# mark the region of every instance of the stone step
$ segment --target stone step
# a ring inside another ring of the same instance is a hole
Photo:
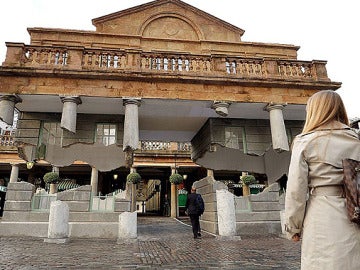
[[[236,221],[239,222],[245,222],[264,221],[280,221],[280,211],[268,211],[266,212],[237,212],[236,215]]]
[[[236,225],[236,229],[237,235],[269,235],[267,234],[281,235],[282,232],[281,227],[281,222],[279,221],[261,221],[257,222],[237,222]]]
[[[69,222],[69,237],[78,238],[99,238],[116,239],[118,236],[118,222]],[[0,221],[0,236],[16,236],[37,237],[41,237],[45,238],[48,234],[48,222],[12,222]]]
[[[122,213],[116,212],[69,212],[69,222],[119,222],[119,215]],[[3,221],[24,222],[48,222],[49,216],[49,212],[37,212],[33,211],[31,212],[9,211],[5,211],[4,214]]]

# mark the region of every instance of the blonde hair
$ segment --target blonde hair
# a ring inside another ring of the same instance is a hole
[[[307,111],[306,119],[304,127],[302,133],[310,132],[316,129],[321,126],[329,123],[335,120],[347,125],[349,125],[349,122],[345,107],[341,98],[336,92],[329,90],[318,92],[309,98],[306,109]]]

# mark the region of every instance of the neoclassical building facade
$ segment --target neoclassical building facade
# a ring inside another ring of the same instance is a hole
[[[162,191],[159,201],[168,193],[168,177],[175,171],[187,176],[187,186],[210,174],[219,180],[237,178],[243,171],[261,175],[267,184],[275,183],[287,172],[292,138],[300,132],[305,116],[305,105],[308,98],[317,91],[338,89],[341,85],[327,77],[326,61],[303,61],[296,58],[300,46],[242,41],[244,30],[179,0],[158,0],[93,19],[94,31],[45,28],[28,28],[30,44],[7,42],[7,57],[0,67],[0,120],[12,125],[15,107],[19,112],[14,146],[16,151],[1,154],[0,169],[2,176],[10,175],[10,183],[21,179],[33,183],[49,170],[59,171],[63,177],[76,178],[79,185],[90,184],[93,192],[106,194],[119,188],[124,189],[126,176],[132,169],[138,171],[145,179],[145,183],[152,179],[161,179]]]

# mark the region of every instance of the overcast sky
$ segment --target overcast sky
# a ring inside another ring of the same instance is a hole
[[[327,67],[328,75],[332,81],[343,82],[342,87],[338,92],[342,97],[350,117],[360,117],[360,88],[357,83],[359,60],[357,31],[360,24],[360,19],[356,0],[304,0],[300,1],[282,0],[185,0],[183,1],[245,30],[242,41],[266,42],[297,45],[301,47],[298,53],[298,60],[328,60]],[[2,0],[0,6],[0,63],[4,62],[6,51],[5,42],[22,42],[29,45],[29,36],[27,32],[27,27],[44,27],[86,30],[95,30],[91,22],[92,19],[151,1],[140,0],[12,0]]]

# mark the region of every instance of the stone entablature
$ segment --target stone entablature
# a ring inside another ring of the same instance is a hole
[[[0,87],[3,93],[11,93],[51,95],[106,97],[125,97],[159,99],[210,100],[223,100],[232,102],[305,104],[309,96],[320,90],[337,89],[342,84],[329,80],[326,69],[326,60],[301,61],[297,59],[298,46],[292,45],[241,41],[243,30],[179,0],[159,0],[93,19],[97,31],[87,31],[64,29],[29,28],[30,45],[8,42],[6,60],[0,68]],[[15,83],[12,76],[19,77]]]

